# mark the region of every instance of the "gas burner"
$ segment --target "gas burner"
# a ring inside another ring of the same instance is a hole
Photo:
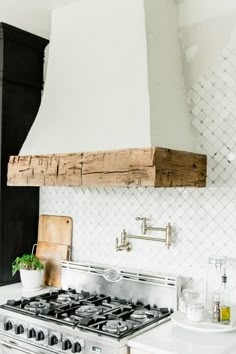
[[[139,309],[137,310],[136,310],[132,313],[130,317],[134,319],[146,320],[150,318],[151,317],[156,317],[156,314],[152,311],[151,311],[144,309]]]
[[[50,304],[43,300],[39,300],[41,301],[33,301],[27,304],[26,304],[24,308],[27,310],[37,314],[46,314],[48,313],[50,308]]]
[[[70,295],[72,298],[73,299],[76,301],[82,300],[90,296],[89,293],[77,293],[75,294],[70,294]]]
[[[69,294],[63,293],[61,294],[59,294],[57,298],[58,303],[59,302],[64,302],[62,303],[66,302],[70,302],[71,300],[71,298]]]
[[[75,314],[78,316],[87,317],[97,314],[98,314],[102,311],[94,304],[91,304],[87,305],[83,305],[79,307],[79,308],[75,310]]]
[[[102,326],[102,330],[109,333],[115,334],[119,334],[125,332],[128,328],[127,323],[125,321],[115,320],[108,320],[107,323]]]
[[[147,315],[144,310],[137,310],[133,312],[130,317],[135,319],[139,319],[143,320],[148,318]]]
[[[88,293],[78,293],[70,292],[70,291],[68,292],[59,294],[57,298],[57,301],[63,303],[68,303],[74,301],[72,302],[77,302],[84,299],[89,296]]]

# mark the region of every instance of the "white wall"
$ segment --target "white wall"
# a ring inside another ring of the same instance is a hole
[[[51,18],[51,9],[44,5],[48,0],[35,1],[37,0],[1,0],[0,3],[0,21],[5,22],[9,24],[20,28],[27,31],[46,38],[49,38],[50,34]]]
[[[223,49],[230,40],[235,40],[236,24],[236,2],[233,0],[184,0],[179,2],[179,13],[180,33],[179,31],[180,42],[183,53],[182,57],[184,70],[185,82],[188,89],[192,87],[196,81],[200,79],[201,75],[207,74],[208,67],[218,66],[218,60]]]
[[[0,21],[4,22],[43,37],[48,38],[50,37],[51,17],[51,11],[56,8],[67,5],[71,3],[79,1],[80,0],[14,0],[0,0]]]
[[[42,37],[48,39],[50,38],[51,30],[51,14],[53,9],[70,4],[71,3],[79,1],[79,0],[15,0],[0,0],[0,21]],[[45,48],[44,74],[44,78],[46,77],[49,45]]]
[[[181,26],[187,27],[207,20],[211,20],[213,18],[221,16],[229,15],[236,11],[236,4],[235,0],[179,0],[179,22]]]

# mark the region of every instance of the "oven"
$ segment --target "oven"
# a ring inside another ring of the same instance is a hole
[[[36,346],[22,341],[15,338],[13,339],[4,334],[5,335],[0,334],[0,353],[3,354],[18,354],[22,353],[27,354],[43,354],[52,353],[51,351],[45,350]]]
[[[14,354],[22,353],[31,354],[63,354],[68,353],[95,354],[99,353],[104,354],[127,354],[128,352],[126,339],[118,340],[112,338],[105,338],[96,334],[87,333],[75,328],[69,329],[63,326],[52,323],[48,325],[47,321],[44,321],[33,318],[27,323],[24,316],[18,315],[10,318],[7,312],[7,317],[4,317],[4,322],[11,321],[15,323],[14,327],[7,331],[0,329],[0,353],[3,354],[9,353]],[[24,332],[20,334],[16,334],[16,328],[22,324],[24,327]],[[38,333],[38,339],[30,335],[29,334],[33,328]]]
[[[180,289],[180,278],[162,274],[112,269],[112,273],[117,272],[115,277],[110,278],[106,275],[111,272],[106,267],[88,264],[62,261],[62,289],[52,289],[45,293],[28,298],[14,299],[9,299],[6,304],[0,305],[0,354],[15,354],[19,353],[32,354],[66,354],[70,353],[93,354],[129,354],[127,343],[129,339],[169,320],[171,312],[177,308],[177,300]]]

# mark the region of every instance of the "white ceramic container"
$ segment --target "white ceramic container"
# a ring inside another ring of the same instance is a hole
[[[187,319],[190,321],[196,322],[200,322],[203,320],[204,310],[204,304],[200,302],[196,302],[192,301],[194,302],[188,302],[187,305]]]
[[[20,269],[20,275],[22,284],[25,289],[34,290],[40,289],[42,285],[44,273],[44,270],[28,270]]]

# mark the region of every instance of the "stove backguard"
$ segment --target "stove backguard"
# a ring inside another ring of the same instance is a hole
[[[159,273],[122,269],[124,268],[118,268],[110,269],[109,267],[93,264],[62,261],[62,289],[75,288],[79,291],[83,290],[100,294],[108,294],[111,296],[128,299],[134,302],[138,301],[152,306],[156,305],[160,307],[167,307],[177,310],[179,297],[181,289],[181,278],[177,276],[167,275]],[[106,276],[110,274],[113,276]]]

